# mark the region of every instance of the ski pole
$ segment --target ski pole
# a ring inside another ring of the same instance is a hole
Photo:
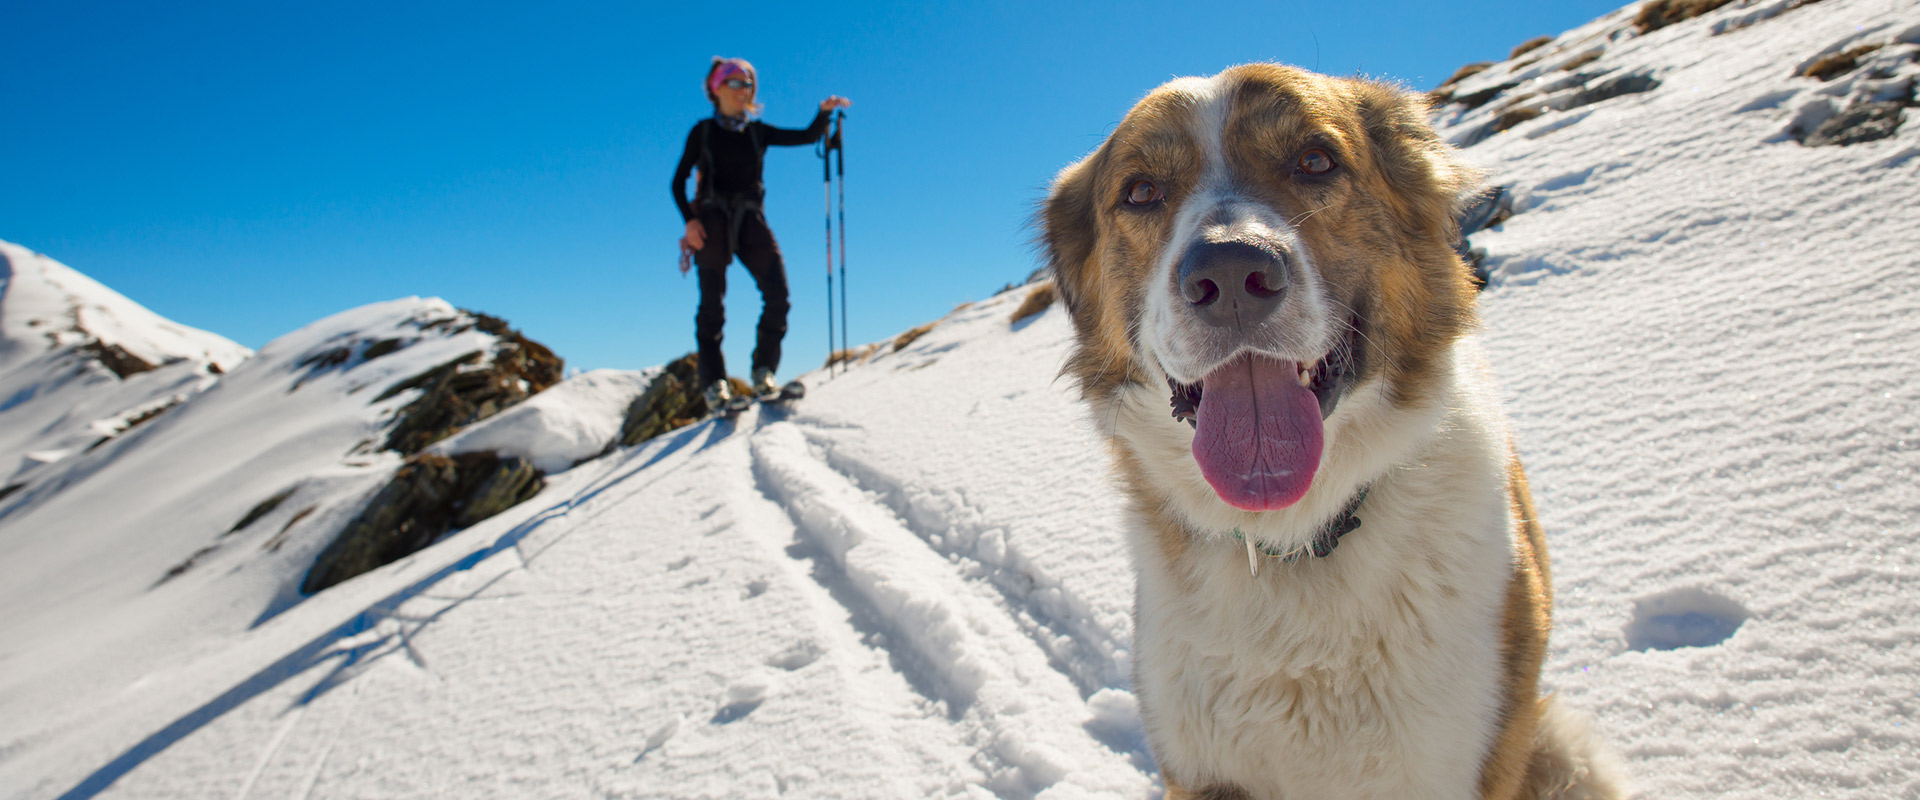
[[[830,143],[824,143],[818,154],[823,160],[823,198],[825,202],[825,209],[827,304],[828,355],[827,362],[830,378],[834,373],[833,281],[833,243],[831,167],[830,161],[831,151]]]
[[[843,110],[837,110],[833,136],[833,148],[839,153],[836,170],[839,184],[838,193],[839,233],[840,241],[841,341],[843,345],[849,342],[848,333],[848,316],[846,262],[847,258],[845,228],[845,211],[844,144],[843,131],[846,114]]]

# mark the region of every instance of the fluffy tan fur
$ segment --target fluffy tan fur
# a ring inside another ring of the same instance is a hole
[[[1424,99],[1386,84],[1325,76],[1277,65],[1245,65],[1207,79],[1176,80],[1141,99],[1101,147],[1057,176],[1039,221],[1056,288],[1074,323],[1078,341],[1065,368],[1093,410],[1133,513],[1139,588],[1135,689],[1171,798],[1362,797],[1392,796],[1514,798],[1623,796],[1616,769],[1583,729],[1537,695],[1553,604],[1544,538],[1471,333],[1474,291],[1451,245],[1455,214],[1479,178],[1430,130]],[[1193,435],[1164,412],[1170,356],[1149,329],[1147,308],[1169,289],[1166,266],[1198,207],[1225,194],[1238,206],[1257,205],[1296,242],[1319,303],[1299,315],[1317,325],[1330,314],[1363,318],[1353,389],[1326,421],[1327,445],[1310,491],[1293,507],[1259,514],[1230,508],[1213,496],[1184,449]],[[1296,547],[1368,484],[1363,530],[1330,559],[1275,566],[1251,577],[1223,531],[1245,531],[1249,541]],[[1330,180],[1301,180],[1286,168],[1308,149],[1329,153],[1341,170]],[[1128,206],[1125,187],[1147,178],[1166,193],[1166,207],[1150,214]],[[1478,680],[1452,697],[1434,688]],[[1463,768],[1452,755],[1469,750],[1478,761]],[[1456,702],[1462,714],[1427,713]],[[1372,745],[1386,748],[1378,754],[1344,752]]]

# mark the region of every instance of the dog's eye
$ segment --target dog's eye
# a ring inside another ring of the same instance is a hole
[[[1162,199],[1164,194],[1157,185],[1148,180],[1140,179],[1134,181],[1129,185],[1125,201],[1130,205],[1137,206],[1149,205]]]
[[[1330,155],[1324,150],[1316,148],[1307,150],[1300,155],[1295,166],[1296,172],[1314,176],[1325,175],[1334,169],[1335,163]]]

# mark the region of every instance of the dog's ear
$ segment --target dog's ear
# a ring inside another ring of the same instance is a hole
[[[1056,289],[1071,316],[1080,320],[1098,267],[1090,262],[1097,240],[1097,233],[1090,163],[1091,156],[1062,170],[1056,177],[1040,212],[1041,240],[1045,248],[1048,270],[1054,276]]]
[[[1419,238],[1450,242],[1457,217],[1480,185],[1481,174],[1461,159],[1456,149],[1438,138],[1430,123],[1426,97],[1383,82],[1364,81],[1358,83],[1359,106],[1365,132],[1379,172],[1394,190],[1386,194],[1401,227]]]

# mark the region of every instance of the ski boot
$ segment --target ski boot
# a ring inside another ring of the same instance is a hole
[[[731,387],[727,380],[722,379],[714,382],[707,387],[704,393],[704,397],[710,416],[732,418],[752,404],[748,397],[737,397],[733,395]]]
[[[778,403],[803,397],[805,393],[805,386],[797,380],[790,382],[783,386],[777,385],[772,370],[763,367],[754,369],[752,386],[761,403]]]

